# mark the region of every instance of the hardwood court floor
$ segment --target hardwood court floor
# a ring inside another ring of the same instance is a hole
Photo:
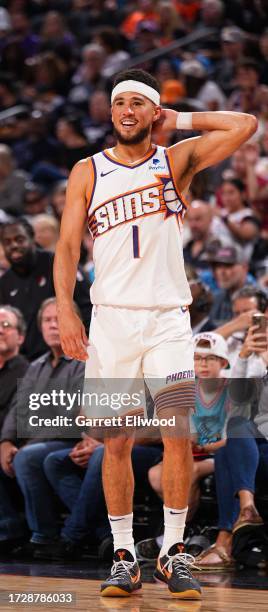
[[[104,611],[117,612],[163,612],[167,611],[190,612],[235,612],[239,611],[248,612],[268,612],[268,590],[232,588],[220,585],[203,587],[203,600],[199,602],[184,602],[171,598],[165,586],[144,583],[142,590],[138,594],[128,598],[100,598],[99,593],[100,580],[71,579],[10,575],[0,575],[0,612],[7,612],[11,610],[28,610],[32,612],[41,612],[41,610],[47,610],[55,612],[65,611],[86,612]],[[54,604],[46,605],[24,604],[16,605],[3,602],[3,592],[26,593],[65,593],[72,592],[77,598],[74,604]]]

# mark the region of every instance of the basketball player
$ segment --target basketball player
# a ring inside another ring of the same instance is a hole
[[[183,428],[188,431],[188,411],[194,404],[194,381],[193,346],[188,306],[191,302],[191,295],[184,270],[182,247],[182,220],[187,208],[185,195],[195,173],[228,157],[255,132],[258,123],[253,115],[229,112],[205,112],[183,113],[161,108],[158,82],[150,75],[140,70],[129,70],[119,74],[115,81],[111,97],[112,119],[117,139],[116,146],[76,163],[70,175],[54,269],[61,340],[64,351],[70,357],[86,361],[86,377],[96,376],[102,378],[139,378],[164,380],[166,385],[154,395],[156,414],[179,412]],[[202,590],[190,571],[193,559],[184,553],[183,540],[189,490],[192,474],[192,458],[190,436],[168,436],[164,437],[163,482],[165,528],[163,545],[159,555],[155,578],[167,584],[171,595],[183,599],[200,599]],[[132,503],[134,486],[131,462],[132,436],[106,437],[103,467],[103,482],[115,552],[111,574],[101,587],[102,596],[127,596],[142,586],[132,535]],[[95,280],[91,289],[93,312],[88,342],[83,326],[74,309],[72,298],[81,243],[86,222],[94,240]],[[155,122],[160,122],[163,130],[201,130],[204,134],[180,142],[167,149],[151,143],[151,131]]]

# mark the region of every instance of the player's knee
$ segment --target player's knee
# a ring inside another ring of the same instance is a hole
[[[192,455],[191,442],[189,437],[182,437],[174,438],[168,436],[163,438],[163,442],[165,453],[171,453],[174,457],[181,456]]]
[[[105,439],[104,445],[105,447],[105,454],[114,455],[121,457],[128,456],[126,455],[130,454],[133,446],[133,440],[131,437],[124,435],[117,436]]]

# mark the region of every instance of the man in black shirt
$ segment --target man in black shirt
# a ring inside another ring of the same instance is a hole
[[[19,354],[20,347],[24,340],[24,336],[26,327],[22,314],[16,309],[8,305],[0,308],[0,432],[4,420],[9,408],[12,399],[17,387],[17,379],[22,378],[28,367],[28,362],[25,357]]]
[[[27,326],[25,340],[22,346],[22,353],[32,360],[44,353],[47,349],[37,324],[36,316],[41,303],[47,298],[55,295],[52,275],[53,259],[53,254],[48,251],[37,248],[34,241],[34,233],[30,224],[24,219],[20,219],[4,225],[2,231],[2,239],[5,255],[11,267],[0,279],[0,304],[10,304],[20,309],[24,316]],[[89,294],[89,283],[78,269],[74,295],[74,301],[78,304],[85,327],[88,331],[91,315],[91,304]]]

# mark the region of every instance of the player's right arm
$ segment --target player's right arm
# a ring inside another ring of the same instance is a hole
[[[64,353],[70,357],[80,360],[86,360],[88,356],[87,349],[88,341],[83,323],[74,310],[73,295],[76,280],[77,268],[80,256],[80,249],[86,223],[87,213],[86,207],[87,199],[90,189],[90,167],[89,160],[85,159],[77,163],[72,170],[68,181],[65,206],[61,222],[60,237],[56,248],[54,264],[54,282],[57,300],[58,323],[61,342]]]

